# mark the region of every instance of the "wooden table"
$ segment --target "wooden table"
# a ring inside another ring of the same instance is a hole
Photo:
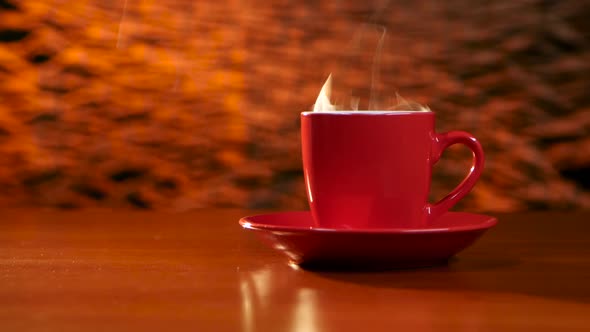
[[[500,224],[446,267],[382,272],[310,272],[288,265],[283,257],[261,245],[255,237],[238,226],[237,219],[254,211],[204,210],[181,214],[95,211],[60,212],[58,211],[0,211],[0,331],[335,331],[590,331],[590,212],[516,214],[499,216]]]

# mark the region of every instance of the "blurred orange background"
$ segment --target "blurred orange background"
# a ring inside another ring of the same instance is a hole
[[[590,1],[386,1],[306,1],[112,0],[50,1],[0,0],[0,205],[70,208],[97,207],[151,208],[175,211],[201,207],[226,207],[303,209],[307,207],[302,177],[299,136],[299,112],[309,110],[329,73],[334,73],[334,85],[345,95],[356,95],[366,102],[372,85],[384,101],[396,94],[427,105],[437,114],[438,130],[468,130],[481,140],[488,159],[483,177],[458,209],[477,211],[590,208],[590,23]],[[470,154],[459,148],[448,151],[436,167],[431,196],[440,198],[460,181],[469,166]]]

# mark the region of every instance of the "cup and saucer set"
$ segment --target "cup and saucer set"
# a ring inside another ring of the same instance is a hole
[[[444,264],[455,255],[471,245],[487,230],[497,224],[496,218],[479,214],[448,211],[473,188],[483,169],[484,157],[481,145],[471,134],[459,131],[440,133],[434,131],[435,115],[429,111],[318,111],[301,113],[301,133],[304,175],[310,211],[281,212],[243,217],[239,222],[242,227],[257,234],[264,243],[283,253],[293,262],[304,267],[370,267],[403,268],[430,266]],[[458,143],[467,146],[473,153],[473,164],[464,180],[444,198],[435,203],[428,203],[432,168],[447,147]]]

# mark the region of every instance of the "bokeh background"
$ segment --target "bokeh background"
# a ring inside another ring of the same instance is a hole
[[[480,182],[459,208],[474,211],[512,211],[528,209],[590,208],[590,1],[476,0],[427,1],[380,0],[376,1],[186,0],[0,0],[0,206],[34,206],[64,208],[100,207],[181,210],[202,207],[228,207],[298,209],[306,208],[300,153],[299,112],[310,109],[327,75],[334,72],[334,85],[342,94],[361,97],[361,106],[371,93],[386,101],[399,92],[404,98],[428,105],[437,115],[437,130],[468,130],[480,139],[487,154],[487,165]],[[471,160],[468,151],[453,147],[436,167],[432,196],[439,199],[462,179]]]

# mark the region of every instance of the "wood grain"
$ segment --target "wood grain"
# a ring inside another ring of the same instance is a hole
[[[178,214],[119,211],[88,211],[66,212],[20,210],[0,212],[0,331],[177,331],[357,331],[361,330],[440,331],[580,331],[589,329],[590,297],[590,212],[554,213],[532,213],[501,215],[499,225],[446,267],[412,270],[371,272],[307,271],[288,265],[284,258],[261,245],[252,235],[241,230],[237,223],[239,217],[257,212],[234,210],[201,210]]]

